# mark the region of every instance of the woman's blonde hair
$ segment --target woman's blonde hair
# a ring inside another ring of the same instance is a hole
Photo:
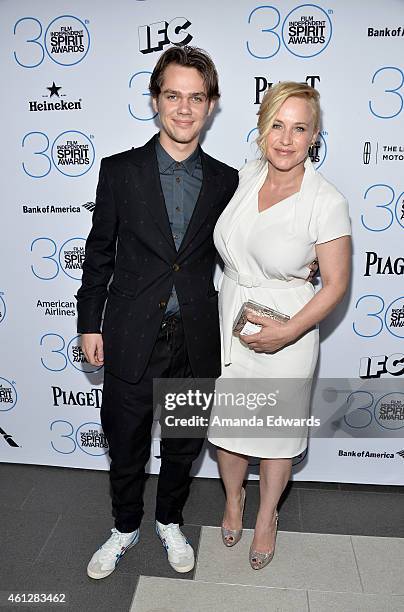
[[[319,101],[320,96],[317,90],[304,83],[300,83],[291,81],[285,81],[272,86],[266,93],[261,103],[258,115],[258,127],[259,135],[257,139],[257,144],[264,156],[266,152],[266,143],[267,137],[273,125],[274,120],[281,106],[289,97],[296,96],[306,99],[309,103],[313,111],[314,131],[318,131],[320,126],[320,119],[321,111]]]

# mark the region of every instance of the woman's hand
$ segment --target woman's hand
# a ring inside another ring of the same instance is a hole
[[[248,313],[247,317],[250,322],[263,326],[259,333],[248,335],[244,335],[240,334],[240,339],[256,352],[263,352],[272,353],[282,348],[296,338],[289,321],[285,323],[276,321],[267,317],[261,317]]]

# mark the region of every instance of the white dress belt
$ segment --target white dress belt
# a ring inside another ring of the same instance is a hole
[[[264,277],[256,277],[251,275],[239,273],[225,265],[224,272],[226,276],[234,281],[239,285],[248,288],[259,287],[277,289],[288,289],[305,285],[308,281],[301,279],[293,279],[289,281],[277,279],[268,279]]]

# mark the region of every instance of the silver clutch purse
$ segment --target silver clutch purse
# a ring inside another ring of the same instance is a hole
[[[240,334],[249,335],[257,333],[262,329],[261,325],[250,322],[247,317],[248,313],[249,313],[262,317],[266,317],[281,322],[287,322],[290,318],[290,316],[282,313],[253,301],[249,300],[243,304],[235,320],[233,327],[233,334],[239,336]]]

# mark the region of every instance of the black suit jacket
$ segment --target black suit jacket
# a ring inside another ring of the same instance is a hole
[[[216,377],[220,370],[220,344],[217,297],[212,278],[215,255],[213,231],[217,219],[231,198],[238,184],[238,175],[236,170],[214,159],[200,150],[203,178],[200,194],[184,238],[177,253],[173,239],[160,181],[153,137],[145,146],[104,158],[101,163],[92,228],[87,240],[81,287],[77,293],[78,307],[78,333],[100,332],[102,323],[105,368],[116,376],[131,382],[137,382],[144,372],[156,341],[169,297],[174,282],[178,296],[191,368],[195,377]],[[107,300],[103,324],[102,314]]]

